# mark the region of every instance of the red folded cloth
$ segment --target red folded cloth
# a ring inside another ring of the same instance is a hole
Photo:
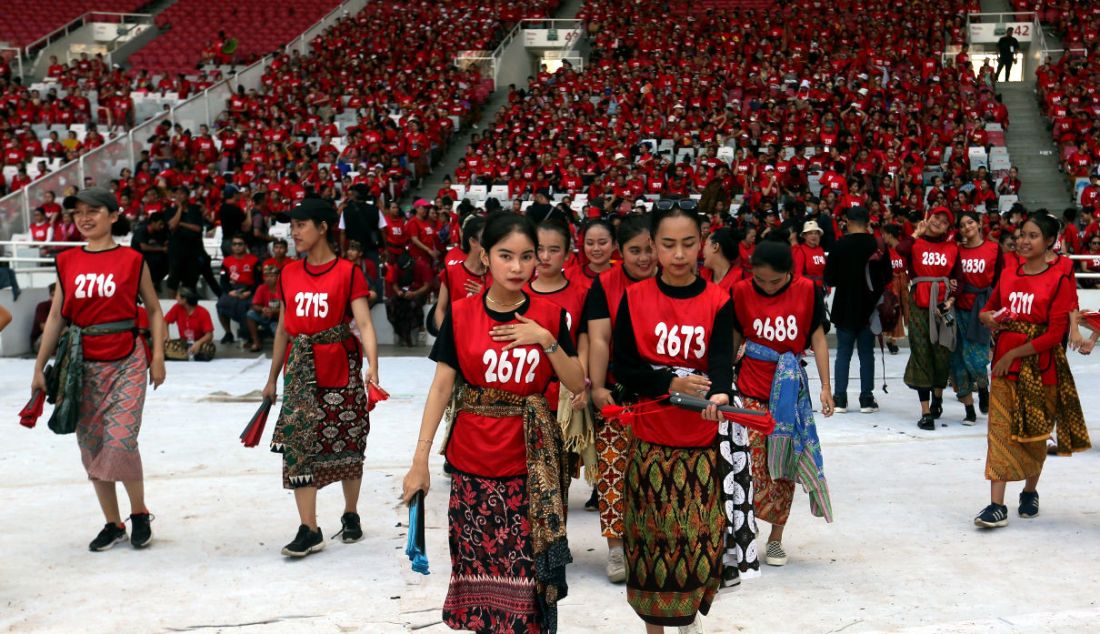
[[[389,399],[389,394],[379,386],[373,383],[368,383],[368,412],[372,411],[378,403]]]
[[[242,444],[246,447],[254,447],[258,445],[263,433],[272,404],[270,399],[265,398],[260,406],[242,433],[240,437]]]
[[[20,412],[20,424],[25,427],[30,428],[35,428],[38,418],[42,415],[45,401],[45,393],[41,390],[35,390],[28,402]]]
[[[681,406],[664,403],[659,400],[649,400],[631,404],[624,406],[610,405],[601,409],[601,415],[606,419],[617,419],[626,424],[632,424],[636,417],[643,414],[655,414],[677,408]],[[722,406],[719,410],[725,419],[736,423],[754,431],[767,435],[773,433],[775,426],[775,422],[769,412],[735,408],[731,406]],[[685,407],[697,411],[694,407]]]

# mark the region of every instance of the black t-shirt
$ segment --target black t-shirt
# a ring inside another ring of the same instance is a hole
[[[356,201],[348,204],[343,211],[344,230],[348,240],[356,240],[366,249],[370,250],[377,249],[380,245],[380,212],[377,205]]]
[[[1004,61],[1008,61],[1014,58],[1015,53],[1019,51],[1020,47],[1018,40],[1014,37],[1010,35],[1005,35],[998,40],[997,47],[999,54],[999,58]]]
[[[201,244],[202,233],[201,228],[204,224],[204,220],[201,208],[197,205],[193,204],[186,204],[181,215],[181,223],[186,223],[200,227],[199,232],[179,225],[172,233],[171,240],[176,243]],[[176,214],[174,209],[168,217],[171,218]]]
[[[235,204],[231,203],[223,203],[219,211],[219,216],[221,223],[223,235],[223,239],[231,239],[240,233],[245,240],[248,243],[251,233],[242,227],[245,220],[245,213],[242,208]]]

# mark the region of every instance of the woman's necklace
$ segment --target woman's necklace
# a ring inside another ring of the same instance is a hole
[[[520,300],[511,304],[505,304],[493,299],[489,293],[486,293],[486,299],[491,303],[502,308],[512,308],[516,307],[520,305],[524,302],[526,298],[521,295]]]

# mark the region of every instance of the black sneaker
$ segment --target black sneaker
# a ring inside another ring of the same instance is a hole
[[[151,521],[155,518],[147,512],[140,514],[132,514],[130,518],[132,530],[130,540],[133,547],[139,549],[144,548],[150,544],[152,540]]]
[[[873,395],[859,396],[860,408],[860,413],[873,413],[879,411],[879,406]]]
[[[94,540],[89,545],[89,549],[94,552],[102,552],[110,549],[117,543],[125,540],[127,536],[127,532],[125,526],[112,523],[107,523]]]
[[[299,528],[295,539],[284,547],[281,552],[284,556],[301,558],[315,552],[323,550],[325,545],[322,533],[319,527],[316,531],[311,531],[308,526],[302,524]]]
[[[593,487],[592,492],[589,499],[585,502],[584,507],[586,511],[594,512],[599,510],[598,497],[598,492],[596,487]]]
[[[235,339],[232,333],[227,331],[223,337],[220,341],[221,344],[231,344],[235,342]]]
[[[898,345],[894,342],[887,342],[886,345],[890,355],[896,355],[899,353],[899,349]]]
[[[834,413],[847,413],[848,409],[848,401],[846,395],[834,395]]]
[[[991,503],[974,520],[975,525],[984,528],[995,528],[1007,526],[1008,522],[1008,512],[1007,506]]]
[[[972,426],[976,424],[977,420],[977,416],[973,405],[966,405],[965,408],[965,416],[961,423],[965,426]]]
[[[919,429],[927,431],[936,430],[936,425],[935,420],[931,414],[922,415],[917,424]]]
[[[942,397],[937,397],[933,396],[930,405],[930,413],[934,419],[938,419],[942,416],[943,410],[943,401]]]
[[[347,512],[341,516],[341,522],[342,528],[333,538],[340,537],[343,543],[355,543],[360,541],[364,538],[364,533],[362,529],[359,513]]]
[[[979,410],[982,414],[988,414],[989,410],[989,392],[987,388],[981,388],[978,390]]]
[[[1019,504],[1018,513],[1021,518],[1033,518],[1039,515],[1039,496],[1037,491],[1030,492],[1022,491],[1019,497]]]

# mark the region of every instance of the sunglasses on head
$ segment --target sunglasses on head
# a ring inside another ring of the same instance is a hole
[[[677,208],[683,211],[694,212],[698,209],[698,201],[688,198],[686,199],[663,199],[659,200],[654,203],[654,209],[661,211],[668,211]]]

